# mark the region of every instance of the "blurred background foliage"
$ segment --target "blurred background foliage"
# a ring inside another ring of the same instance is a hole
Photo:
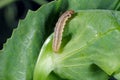
[[[33,10],[33,11],[37,10],[40,6],[49,2],[53,0],[0,0],[0,49],[4,48],[3,47],[3,45],[6,41],[8,37],[9,38],[12,34],[13,29],[17,27],[18,23],[18,22],[20,19],[24,19],[28,11],[29,10]]]

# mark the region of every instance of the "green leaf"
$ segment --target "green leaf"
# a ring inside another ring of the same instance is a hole
[[[53,30],[49,27],[47,26],[54,26],[55,23],[51,23],[51,22],[55,22],[57,14],[57,10],[55,6],[57,5],[53,4],[55,2],[52,2],[50,7],[50,4],[42,6],[37,12],[35,11],[29,11],[27,15],[25,20],[22,20],[20,21],[17,29],[15,29],[11,37],[4,46],[3,50],[1,51],[0,52],[0,80],[32,80],[33,76],[33,72],[34,66],[36,62],[40,49],[44,41]],[[54,17],[49,15],[51,14],[55,15]],[[46,21],[49,20],[51,21]],[[49,25],[47,24],[50,23]],[[48,29],[48,33],[47,31]]]
[[[44,4],[48,3],[48,1],[46,0],[32,0],[41,5]]]
[[[84,10],[82,11],[77,11],[73,18],[66,24],[63,38],[62,43],[61,51],[58,53],[54,53],[52,49],[52,37],[54,36],[51,36],[47,39],[42,48],[39,56],[37,64],[35,69],[34,80],[46,80],[47,77],[53,72],[60,77],[64,79],[73,80],[105,80],[109,79],[109,76],[113,75],[113,73],[117,71],[120,67],[120,62],[119,64],[120,58],[120,44],[119,46],[120,40],[120,28],[118,22],[119,17],[120,19],[120,12],[115,11],[101,10]],[[54,79],[52,80],[56,80],[58,79]],[[52,79],[47,79],[50,80]]]
[[[40,36],[38,39],[38,35],[43,35],[42,34],[40,30],[42,29],[41,28],[40,26],[39,28],[39,24],[35,21],[32,21],[31,18],[34,20],[35,18],[35,20],[39,20],[39,18],[37,19],[38,18],[34,16],[30,16],[34,13],[33,12],[29,12],[29,13],[26,19],[24,20],[19,22],[19,27],[15,30],[14,31],[12,35],[13,35],[7,42],[4,46],[3,50],[0,53],[0,80],[30,80],[32,79],[32,76],[34,65],[36,61],[38,54],[40,48],[42,44],[42,36]],[[32,24],[29,24],[30,23]]]
[[[1,8],[11,3],[17,1],[15,0],[0,0],[0,8]]]
[[[69,9],[73,9],[74,10],[78,13],[73,19],[73,21],[71,18],[70,24],[75,25],[75,27],[79,26],[79,22],[78,24],[76,20],[74,23],[74,19],[78,18],[78,22],[79,20],[79,16],[81,17],[80,20],[85,19],[84,13],[86,13],[87,17],[92,16],[94,17],[93,13],[96,15],[94,11],[90,12],[88,10],[88,15],[86,10],[86,12],[79,13],[79,11],[77,10],[86,9],[114,9],[118,10],[119,8],[118,4],[120,0],[105,0],[107,1],[101,0],[97,0],[99,1],[93,0],[90,1],[86,0],[57,0],[59,1],[54,1],[45,5],[44,5],[39,9],[36,11],[29,11],[25,19],[20,21],[17,29],[15,29],[11,37],[6,43],[4,46],[3,50],[0,51],[0,80],[32,80],[33,78],[33,72],[36,61],[39,55],[39,59],[36,66],[34,74],[34,80],[42,79],[45,80],[45,79],[50,80],[65,80],[63,79],[67,77],[65,73],[61,75],[59,71],[60,70],[64,72],[64,71],[70,71],[64,69],[61,67],[67,64],[68,65],[67,63],[61,63],[65,61],[63,59],[62,57],[65,57],[69,54],[64,54],[66,49],[66,52],[68,52],[68,48],[64,49],[65,45],[63,45],[62,45],[64,50],[63,51],[61,55],[59,57],[59,54],[55,56],[52,51],[51,47],[52,43],[52,35],[48,43],[43,45],[43,43],[48,36],[53,32],[55,24],[56,24],[57,20],[61,14],[65,11]],[[91,77],[93,75],[95,76],[94,79],[98,79],[98,77],[97,73],[99,73],[101,77],[99,79],[108,78],[108,74],[110,74],[119,67],[117,66],[114,68],[109,72],[109,68],[104,70],[103,67],[107,68],[106,65],[102,66],[99,64],[103,62],[102,61],[96,60],[89,58],[90,60],[89,62],[85,57],[82,63],[86,62],[84,66],[83,64],[83,70],[92,71],[92,74],[84,72],[85,73],[90,75],[88,77]],[[70,27],[68,22],[68,27],[65,31],[64,35],[65,35],[67,36],[64,41],[62,42],[66,44],[67,46],[67,44],[71,45],[68,43],[66,43],[67,39],[73,39],[71,35],[77,35],[79,34],[77,30],[73,26],[73,30],[69,29]],[[91,20],[90,17],[88,22],[91,21],[91,24],[96,21],[97,21],[99,17],[100,19],[104,19],[105,18],[100,16],[104,14],[107,16],[107,12],[108,14],[109,12],[103,11],[98,11],[101,15],[98,14],[97,18],[94,18],[97,20]],[[115,20],[115,24],[117,20],[119,23],[119,17],[118,13],[116,11],[114,16],[118,17],[116,21]],[[108,30],[105,26],[106,23],[102,23],[104,24],[100,26],[104,26],[103,30],[107,31]],[[83,38],[83,43],[80,43],[81,47],[84,46],[85,42]],[[111,17],[107,17],[103,22],[107,20],[114,20],[114,18],[112,19],[107,19]],[[69,57],[70,58],[66,58],[65,62],[69,61],[69,59],[73,59]],[[79,27],[80,30],[85,31],[81,29],[87,29],[85,28]],[[72,32],[70,36],[68,35],[67,37],[68,32]],[[55,59],[57,61],[59,60],[60,63],[56,62],[54,63]],[[39,53],[40,49],[42,50],[40,56]],[[42,49],[41,48],[42,44],[44,48]],[[90,55],[86,54],[86,58],[87,57]],[[94,63],[91,67],[88,66]],[[75,78],[75,75],[71,77]],[[101,23],[102,20],[98,21]],[[83,37],[87,39],[84,35]],[[82,14],[83,15],[78,15],[78,14]],[[83,24],[80,25],[85,25],[85,23]],[[45,48],[46,49],[48,50],[46,52]],[[42,63],[43,64],[38,64],[38,63]],[[116,35],[114,36],[117,36],[117,32]],[[95,74],[94,71],[96,71],[96,72]],[[86,77],[84,74],[85,78],[87,78]],[[62,58],[62,59],[58,59],[61,58]],[[90,69],[87,68],[89,67]],[[42,71],[43,73],[40,72]]]

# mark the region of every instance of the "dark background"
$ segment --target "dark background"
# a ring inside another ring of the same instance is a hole
[[[18,22],[20,19],[24,19],[29,9],[34,11],[38,9],[42,4],[36,2],[32,0],[19,0],[17,1],[16,1],[7,5],[3,6],[5,7],[0,8],[0,51],[3,47],[3,45],[6,41],[12,34],[13,29],[17,27],[18,23]],[[108,80],[117,80],[113,78],[115,77],[112,77]],[[47,0],[49,2],[53,0]]]

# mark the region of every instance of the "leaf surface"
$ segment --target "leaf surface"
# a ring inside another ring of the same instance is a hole
[[[54,1],[50,3],[44,5],[39,9],[36,11],[29,11],[25,19],[20,21],[17,29],[15,29],[11,37],[6,43],[4,46],[3,50],[0,51],[0,80],[32,80],[33,78],[33,72],[36,61],[39,55],[39,60],[37,62],[37,63],[41,63],[40,60],[46,62],[44,63],[36,66],[34,74],[34,80],[37,80],[42,74],[42,79],[53,80],[62,80],[65,78],[69,78],[65,76],[68,74],[61,75],[61,72],[58,71],[60,70],[64,72],[64,70],[70,72],[71,68],[67,70],[63,67],[71,64],[66,63],[72,60],[71,56],[74,58],[75,55],[77,51],[75,51],[79,47],[80,51],[78,50],[79,55],[81,51],[80,47],[81,48],[86,45],[86,41],[88,38],[93,41],[91,41],[89,45],[92,44],[91,46],[94,50],[95,45],[96,45],[100,42],[94,41],[94,38],[94,37],[96,33],[92,33],[95,31],[91,29],[90,30],[90,34],[84,32],[89,31],[87,27],[81,28],[83,27],[79,27],[80,25],[87,26],[87,23],[91,24],[94,29],[100,31],[100,35],[102,33],[108,33],[109,29],[112,29],[116,27],[111,23],[114,26],[111,26],[108,30],[105,26],[106,25],[105,21],[108,20],[108,22],[114,21],[115,25],[118,26],[116,22],[117,20],[119,24],[119,14],[118,12],[110,11],[101,11],[103,12],[98,11],[98,15],[94,13],[94,11],[90,12],[84,11],[86,12],[79,13],[79,10],[98,9],[112,9],[119,10],[119,0],[105,0],[107,1],[101,0],[97,0],[99,1],[93,0],[90,1],[86,0],[57,0],[59,1]],[[44,47],[43,43],[48,36],[53,32],[55,24],[56,24],[57,20],[62,13],[69,9],[71,9],[76,11],[77,13],[66,26],[67,27],[65,31],[64,36],[67,36],[63,42],[61,51],[62,51],[60,56],[56,55],[56,56],[60,58],[57,59],[53,54],[52,50],[50,46],[52,45],[52,35],[51,37],[47,44],[46,43],[45,49],[42,49],[40,56],[39,54],[42,44]],[[92,59],[89,56],[89,52],[86,52],[86,56],[83,60],[84,63],[85,61],[85,65],[83,65],[83,69],[84,71],[87,67],[88,71],[89,71],[88,66],[92,65],[93,64],[100,75],[102,79],[104,78],[108,78],[108,73],[109,75],[112,73],[117,69],[118,69],[118,65],[111,70],[109,71],[110,68],[106,67],[107,64],[102,66],[101,64],[103,60],[99,60],[95,59],[100,57],[99,56]],[[98,24],[92,24],[95,23],[99,19],[95,18],[92,19],[94,20],[89,19],[93,17],[93,13],[101,20],[97,22],[104,23],[99,26],[104,26],[104,27],[105,28],[100,28],[100,30],[94,27]],[[65,57],[69,55],[68,50],[71,48],[75,53],[64,59],[63,57]],[[73,36],[76,37],[76,40],[82,42],[78,45],[75,41],[69,43],[72,38],[74,40]],[[93,78],[95,79],[99,76],[95,75],[94,70],[92,70],[93,75],[92,73],[88,76],[91,77],[92,75],[96,76]],[[74,36],[79,34],[87,34],[86,36],[81,35],[81,38],[84,38],[83,39],[79,39],[80,37]],[[119,32],[115,30],[115,32],[113,31],[114,35],[112,36],[116,35],[117,36]],[[49,51],[45,52],[44,51],[48,45],[49,44],[48,50]],[[74,44],[77,44],[74,48],[69,47]],[[40,73],[40,66],[42,71],[43,68],[43,72],[45,71],[45,73]],[[92,49],[86,47],[90,53]],[[117,17],[115,22],[115,20],[111,15]],[[100,19],[100,15],[104,16],[102,15],[105,14],[105,16],[101,18]],[[82,30],[80,33],[76,30]],[[86,18],[84,17],[89,17],[90,15],[90,18],[84,19]],[[104,40],[104,36],[103,39],[101,38],[97,40],[101,40],[100,39]],[[101,19],[105,17],[106,19],[104,20]],[[80,23],[77,23],[79,20],[80,18]],[[92,42],[95,42],[93,46]],[[112,13],[116,15],[114,15],[110,14]],[[70,23],[71,25],[73,27],[70,27]],[[57,67],[60,65],[62,67]],[[89,72],[85,73],[87,72],[84,73],[89,74]],[[59,62],[54,62],[54,61],[58,61]],[[74,77],[69,77],[72,78],[76,78]],[[74,20],[78,20],[78,21],[74,21]],[[85,52],[83,48],[83,52]],[[44,70],[48,69],[47,71]],[[109,35],[111,35],[110,32]],[[106,58],[105,61],[107,61]],[[118,61],[118,59],[115,60]],[[66,40],[68,39],[69,41]],[[97,50],[96,53],[97,55]],[[105,58],[104,56],[103,59]],[[88,58],[90,59],[85,59]]]
[[[120,62],[119,64],[120,58],[119,60],[120,54],[120,49],[119,51],[120,45],[119,46],[120,40],[120,26],[117,20],[120,18],[120,12],[115,11],[101,10],[85,10],[76,12],[73,18],[71,18],[67,24],[66,24],[62,41],[62,45],[60,50],[59,53],[54,53],[52,49],[52,40],[53,36],[52,35],[47,39],[42,48],[39,56],[37,64],[35,69],[35,76],[34,80],[44,80],[50,75],[50,72],[53,72],[61,77],[61,78],[71,80],[108,80],[109,78],[109,76],[113,75],[120,67]],[[40,78],[44,76],[44,79],[42,78]],[[39,72],[39,74],[37,73],[36,72]],[[47,70],[48,68],[49,70],[49,71]],[[53,79],[56,80],[58,79]],[[117,18],[116,16],[117,14]]]

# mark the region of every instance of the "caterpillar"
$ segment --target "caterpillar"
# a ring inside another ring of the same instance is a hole
[[[73,10],[69,10],[65,12],[64,12],[60,17],[57,22],[54,30],[53,42],[52,47],[54,52],[58,52],[61,45],[62,38],[63,32],[63,30],[65,26],[66,22],[68,19],[69,18],[73,15],[71,14],[74,14],[74,11]]]

